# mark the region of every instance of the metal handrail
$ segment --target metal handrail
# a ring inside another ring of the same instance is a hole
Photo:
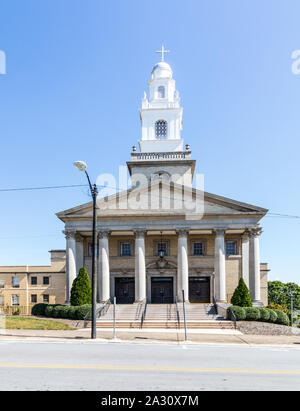
[[[237,321],[235,313],[231,310],[230,311],[231,315],[230,318],[231,316],[231,321],[235,322],[234,323],[234,327],[235,329],[237,328],[236,323]]]
[[[177,297],[175,297],[175,305],[176,309],[177,321],[178,327],[180,330],[180,316],[179,312],[178,305]]]
[[[107,312],[111,304],[110,300],[108,300],[98,308],[96,310],[96,318],[100,318],[100,317],[105,315]],[[91,312],[88,312],[85,316],[83,320],[84,322],[84,328],[86,328],[88,321],[90,321]]]
[[[146,316],[147,306],[147,301],[145,301],[145,304],[143,312],[141,318],[140,328],[144,327],[143,326],[144,321]]]

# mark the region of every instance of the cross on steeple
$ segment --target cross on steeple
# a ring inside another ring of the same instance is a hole
[[[157,53],[161,53],[161,61],[164,61],[164,57],[165,53],[170,53],[170,52],[169,50],[165,50],[164,46],[163,44],[161,50],[155,52]]]

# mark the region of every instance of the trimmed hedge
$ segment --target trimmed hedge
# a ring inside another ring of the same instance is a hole
[[[246,313],[245,308],[238,306],[232,306],[227,309],[228,315],[228,316],[231,320],[231,313],[234,313],[235,316],[237,321],[241,321],[246,319]]]
[[[236,306],[232,306],[227,309],[228,319],[232,319],[231,315],[232,311],[235,315],[237,321],[244,321],[242,320],[251,321],[260,321],[279,324],[288,326],[290,323],[288,316],[283,312],[281,310],[265,308],[242,307]]]
[[[78,308],[76,312],[77,319],[80,320],[85,320],[83,319],[91,320],[92,313],[91,312],[91,304],[86,304],[79,307]]]
[[[269,313],[270,313],[270,317],[269,322],[274,323],[276,323],[277,319],[277,313],[272,309],[268,309]]]
[[[251,321],[257,321],[259,320],[261,316],[260,315],[260,310],[258,308],[248,307],[246,309],[245,307],[246,315],[246,320]]]
[[[289,325],[290,323],[289,319],[286,313],[285,313],[278,309],[274,309],[273,311],[277,314],[277,318],[276,323],[278,324],[285,325]]]
[[[270,318],[270,310],[264,308],[260,308],[260,321],[265,322],[269,322]]]
[[[45,314],[45,310],[47,306],[47,304],[41,303],[37,303],[39,304],[35,304],[32,308],[31,314],[37,316],[44,316]]]
[[[88,304],[80,306],[71,306],[55,304],[37,304],[32,307],[32,315],[38,315],[55,318],[60,318],[80,320],[86,319],[91,321],[91,304]]]

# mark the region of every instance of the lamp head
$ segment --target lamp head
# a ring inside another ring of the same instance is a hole
[[[83,161],[76,161],[75,160],[74,165],[78,170],[82,171],[86,171],[87,167],[87,164]]]

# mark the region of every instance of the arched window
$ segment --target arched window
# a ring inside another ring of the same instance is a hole
[[[159,86],[157,91],[158,97],[159,98],[165,98],[165,87],[163,86]]]
[[[155,124],[155,128],[156,138],[161,139],[166,138],[167,136],[167,122],[164,120],[157,120]]]

